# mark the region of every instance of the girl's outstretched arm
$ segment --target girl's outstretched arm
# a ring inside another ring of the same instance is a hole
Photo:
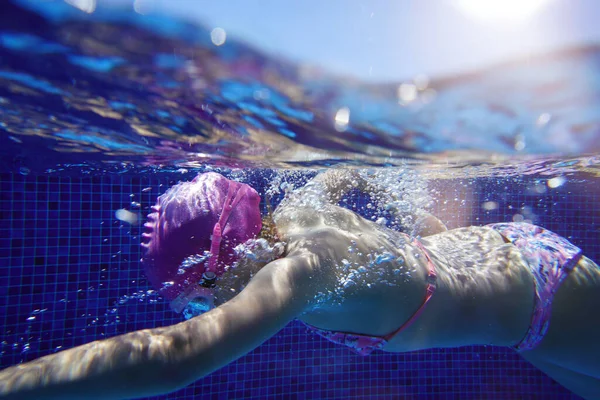
[[[172,326],[138,331],[83,345],[0,371],[0,399],[122,399],[156,395],[171,392],[184,387],[251,351],[276,333],[305,309],[318,289],[313,286],[320,280],[311,278],[315,264],[308,256],[283,258],[272,262],[259,271],[240,294],[230,301],[203,315]]]
[[[324,172],[317,174],[304,188],[317,187],[327,198],[330,203],[337,204],[344,195],[355,189],[373,196],[383,198],[388,198],[393,205],[396,194],[387,187],[383,185],[379,184],[377,176],[371,176],[354,169],[329,169]],[[447,229],[440,219],[423,210],[414,211],[402,211],[393,206],[389,209],[392,214],[404,219],[408,219],[411,224],[411,233],[418,236],[428,236],[446,231]]]

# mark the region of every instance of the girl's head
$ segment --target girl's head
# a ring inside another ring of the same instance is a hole
[[[143,234],[143,245],[145,252],[142,261],[147,276],[150,282],[170,303],[171,308],[178,313],[187,309],[186,315],[194,315],[212,308],[215,282],[223,274],[225,267],[235,262],[237,258],[234,248],[259,234],[262,224],[259,204],[260,195],[248,185],[230,180],[217,173],[210,172],[198,175],[194,180],[175,185],[159,198],[145,225],[147,232]]]

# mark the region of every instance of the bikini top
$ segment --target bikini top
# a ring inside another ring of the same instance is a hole
[[[407,321],[394,331],[384,336],[376,336],[364,335],[348,332],[340,332],[325,330],[306,324],[307,327],[319,335],[334,343],[344,345],[350,348],[355,352],[360,355],[366,356],[376,349],[381,349],[394,337],[409,327],[420,316],[436,289],[436,280],[437,276],[435,267],[427,251],[424,247],[418,240],[414,239],[412,243],[421,249],[427,260],[428,271],[426,293],[423,301],[419,307],[415,312]]]

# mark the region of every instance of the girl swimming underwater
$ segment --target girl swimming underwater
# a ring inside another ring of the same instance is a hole
[[[258,208],[259,196],[252,188],[213,173],[201,174],[191,182],[176,185],[160,198],[148,221],[143,264],[150,282],[161,291],[173,310],[192,318],[172,326],[138,331],[83,345],[0,371],[0,399],[117,399],[149,396],[175,391],[212,372],[254,349],[296,317],[324,337],[364,355],[376,350],[392,352],[482,344],[511,347],[558,382],[586,399],[600,398],[600,269],[564,238],[542,228],[522,222],[448,230],[435,218],[427,215],[416,222],[419,235],[414,238],[365,219],[336,204],[348,190],[386,191],[358,173],[332,170],[319,175],[303,187],[288,194],[272,215],[273,224],[263,225]],[[270,242],[258,240],[246,241],[258,237],[269,238]],[[243,289],[234,297],[231,289]],[[242,251],[252,245],[254,251]]]

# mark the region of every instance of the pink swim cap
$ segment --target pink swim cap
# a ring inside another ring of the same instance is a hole
[[[223,274],[225,266],[230,265],[235,261],[234,247],[258,235],[262,227],[259,194],[249,185],[230,180],[217,173],[209,172],[197,176],[190,182],[178,183],[158,198],[156,205],[152,207],[153,213],[149,214],[142,245],[146,250],[142,260],[146,275],[150,283],[167,299],[171,301],[171,307],[179,313],[192,298],[197,291],[207,290],[199,285],[205,273],[212,274],[217,277]],[[210,255],[194,264],[183,266],[184,260],[195,260],[191,256],[201,256],[208,251]]]

